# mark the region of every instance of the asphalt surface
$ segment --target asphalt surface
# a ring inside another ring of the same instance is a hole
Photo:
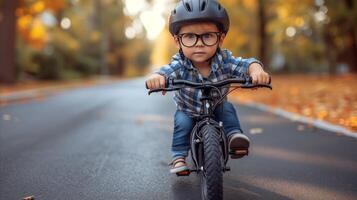
[[[178,177],[169,174],[167,163],[171,160],[169,150],[172,136],[174,105],[169,94],[165,96],[158,94],[147,96],[143,78],[114,84],[66,91],[42,100],[0,107],[0,200],[16,200],[33,195],[36,200],[63,199],[70,200],[89,199],[102,200],[119,199],[178,199],[200,199],[200,182],[196,174],[192,174],[188,177]],[[357,199],[357,139],[310,128],[283,118],[251,108],[239,105],[237,109],[243,128],[252,141],[251,153],[248,157],[229,161],[231,171],[224,174],[224,199],[244,199],[248,200],[261,199],[334,199],[338,200]]]

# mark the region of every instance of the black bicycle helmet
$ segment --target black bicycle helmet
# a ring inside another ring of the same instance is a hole
[[[220,27],[218,27],[222,32],[227,33],[229,29],[230,24],[229,17],[224,7],[223,7],[215,0],[182,0],[171,13],[169,20],[169,30],[172,35],[174,35],[178,33],[182,25],[186,23],[207,21],[216,23]]]

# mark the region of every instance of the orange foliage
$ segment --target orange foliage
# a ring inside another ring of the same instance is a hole
[[[357,83],[357,75],[332,76],[293,75],[273,75],[273,90],[260,89],[252,91],[244,90],[240,90],[233,93],[232,98],[238,99],[242,102],[257,102],[265,104],[309,117],[326,121],[343,126],[354,131],[357,131],[357,90],[354,88]]]
[[[23,15],[18,18],[17,25],[18,32],[21,37],[32,47],[35,49],[42,49],[47,41],[48,40],[48,36],[45,25],[38,19],[36,19],[31,15]]]
[[[47,28],[42,22],[39,17],[40,14],[47,10],[52,11],[50,12],[56,13],[66,8],[67,6],[67,2],[63,0],[55,0],[57,1],[49,0],[38,0],[28,5],[27,5],[25,0],[20,1],[20,6],[16,11],[16,16],[18,17],[17,24],[17,29],[20,36],[26,42],[34,49],[42,49],[48,41],[48,37]]]
[[[50,10],[55,13],[56,13],[64,9],[68,6],[67,3],[68,5],[67,1],[63,0],[55,0],[57,1],[51,0],[45,0],[44,3],[45,1],[46,8]]]
[[[38,14],[44,11],[45,9],[45,3],[42,1],[38,1],[34,3],[30,6],[31,7],[29,9],[30,13],[34,14]]]
[[[248,8],[250,10],[255,10],[257,7],[257,1],[247,0],[243,0],[242,3],[242,4]]]

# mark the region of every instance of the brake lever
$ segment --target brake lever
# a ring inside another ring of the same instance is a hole
[[[163,91],[163,89],[153,89],[155,90],[150,90],[148,91],[148,95],[150,95],[152,93]]]

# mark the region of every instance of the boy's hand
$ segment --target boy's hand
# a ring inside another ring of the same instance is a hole
[[[165,77],[159,74],[155,73],[153,74],[152,74],[148,77],[146,81],[146,86],[147,84],[148,89],[152,90],[156,89],[165,88],[166,83],[165,82]],[[162,93],[163,95],[167,92],[163,91]]]
[[[252,83],[255,84],[269,84],[269,80],[270,78],[269,74],[265,72],[260,64],[256,63],[252,63],[250,66],[249,64],[248,73],[252,78]]]

